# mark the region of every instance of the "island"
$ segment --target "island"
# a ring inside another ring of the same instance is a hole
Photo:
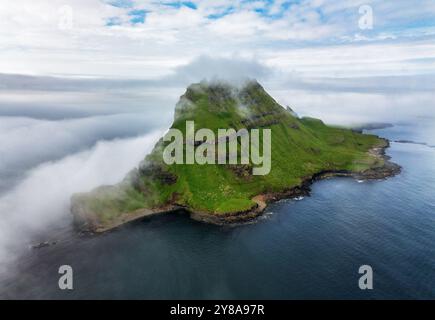
[[[309,195],[311,184],[316,180],[334,176],[352,177],[359,180],[386,178],[400,173],[400,166],[391,162],[385,153],[390,141],[374,135],[361,133],[351,129],[329,126],[318,119],[306,117],[301,118],[289,107],[285,108],[278,104],[255,79],[237,85],[221,81],[203,81],[189,86],[176,105],[172,127],[186,134],[186,121],[194,121],[196,128],[208,128],[215,132],[222,128],[247,129],[271,129],[271,171],[263,175],[252,175],[253,163],[223,164],[182,164],[178,163],[168,164],[163,160],[164,149],[170,142],[163,138],[159,140],[150,154],[117,185],[98,187],[90,192],[74,194],[71,200],[71,208],[75,223],[80,229],[98,233],[113,229],[128,222],[149,216],[182,210],[196,220],[220,225],[241,223],[250,221],[261,215],[269,202],[285,198],[291,198]],[[196,140],[193,148],[200,148],[203,142]],[[182,148],[192,147],[185,141]],[[242,143],[236,135],[237,144]]]

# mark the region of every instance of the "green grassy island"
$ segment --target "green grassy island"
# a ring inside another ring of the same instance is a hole
[[[360,179],[380,179],[399,173],[400,167],[388,161],[384,151],[389,145],[388,141],[373,135],[363,134],[349,129],[327,126],[320,120],[312,118],[300,118],[289,108],[283,108],[255,81],[247,81],[244,85],[236,86],[221,82],[203,82],[189,86],[177,104],[172,127],[186,133],[186,121],[194,121],[196,128],[208,128],[217,133],[218,129],[271,129],[271,169],[268,175],[252,175],[253,164],[166,164],[163,160],[163,150],[169,143],[161,139],[150,154],[116,186],[102,186],[90,192],[72,195],[71,208],[77,225],[81,228],[95,232],[102,232],[142,217],[177,210],[188,212],[194,219],[217,224],[238,223],[251,220],[261,214],[268,202],[284,198],[290,198],[309,194],[309,186],[314,180],[332,176],[350,176]]]

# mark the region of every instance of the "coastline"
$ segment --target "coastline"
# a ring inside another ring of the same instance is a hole
[[[355,172],[343,170],[325,170],[317,173],[310,177],[305,178],[299,186],[296,186],[282,192],[268,193],[255,196],[252,200],[256,202],[257,206],[252,210],[226,214],[218,215],[220,216],[194,212],[189,214],[191,218],[198,221],[220,225],[227,225],[244,223],[249,222],[262,215],[269,204],[283,199],[292,199],[300,197],[310,196],[311,190],[311,186],[314,182],[325,179],[336,177],[350,177],[359,180],[382,180],[400,174],[401,170],[400,166],[390,161],[391,157],[387,156],[385,150],[391,146],[387,139],[382,139],[386,142],[385,146],[371,148],[368,152],[372,155],[383,160],[384,164],[382,167],[374,168],[361,172]]]
[[[256,195],[251,199],[257,204],[249,210],[214,215],[206,212],[192,211],[185,207],[170,203],[162,207],[150,209],[139,209],[135,211],[122,214],[119,218],[110,223],[102,225],[94,219],[89,219],[89,215],[80,208],[72,204],[71,211],[74,212],[74,223],[76,227],[82,231],[99,234],[110,231],[130,222],[160,214],[167,214],[181,210],[186,211],[193,220],[218,225],[232,225],[250,222],[263,214],[268,204],[284,199],[292,199],[303,196],[310,196],[311,190],[311,185],[316,181],[334,177],[351,177],[357,180],[380,180],[395,176],[401,172],[401,167],[390,161],[390,157],[386,155],[386,149],[390,147],[390,141],[386,139],[380,138],[386,143],[382,146],[377,146],[369,149],[368,153],[384,161],[383,166],[369,169],[361,172],[355,172],[344,170],[323,170],[309,177],[305,177],[299,185],[280,192],[268,193]]]

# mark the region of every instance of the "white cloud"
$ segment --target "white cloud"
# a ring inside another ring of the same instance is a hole
[[[422,117],[435,117],[435,109],[433,103],[435,99],[435,93],[431,92],[421,93],[423,92],[400,94],[402,93],[350,92],[342,92],[336,91],[322,92],[298,90],[290,90],[270,90],[274,97],[283,105],[290,105],[300,116],[310,116],[319,118],[330,124],[347,125],[354,125],[378,122],[394,123],[419,121],[418,119]]]
[[[406,74],[410,75],[430,73],[435,73],[435,60],[432,59],[435,55],[435,45],[433,41],[418,41],[420,42],[373,43],[337,45],[309,48],[303,48],[282,50],[278,52],[271,52],[264,50],[263,54],[264,60],[269,66],[278,68],[282,70],[288,70],[309,76],[350,77],[373,76],[400,75]]]
[[[0,72],[6,73],[110,76],[115,77],[157,78],[169,74],[176,68],[203,54],[226,56],[254,56],[261,62],[273,61],[285,71],[290,72],[297,66],[284,64],[287,58],[304,50],[321,52],[314,57],[316,70],[303,70],[313,72],[327,69],[331,64],[329,47],[343,42],[348,43],[363,39],[381,46],[381,57],[372,68],[390,73],[396,72],[421,73],[424,67],[404,61],[400,52],[396,55],[395,50],[405,46],[416,49],[415,56],[420,58],[421,54],[418,50],[427,45],[426,52],[433,55],[432,40],[425,38],[431,27],[428,21],[435,16],[435,7],[431,1],[421,1],[417,7],[408,1],[347,1],[337,2],[314,0],[307,0],[291,4],[287,11],[283,11],[281,1],[277,1],[270,7],[263,2],[205,1],[196,1],[197,11],[185,6],[175,8],[153,1],[135,1],[134,8],[147,10],[145,23],[130,24],[128,13],[131,8],[118,8],[98,0],[42,0],[31,2],[22,0],[2,4],[0,12]],[[358,29],[358,7],[362,4],[372,4],[375,15],[374,31],[366,32]],[[352,57],[341,54],[333,62],[333,70],[339,69],[346,73],[358,72]],[[66,4],[73,8],[73,29],[63,30],[58,28],[60,18],[59,9]],[[352,53],[361,57],[368,56],[365,62],[369,67],[373,60],[373,47],[364,45],[356,46]],[[120,26],[105,26],[109,17],[118,17],[124,23]],[[229,13],[218,19],[206,18],[211,14],[217,14],[225,12]],[[297,62],[302,67],[310,57],[302,56]],[[264,9],[264,14],[256,13],[253,9]]]

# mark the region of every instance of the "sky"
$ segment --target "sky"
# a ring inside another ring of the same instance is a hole
[[[435,1],[383,0],[351,0],[337,1],[315,0],[202,0],[180,1],[112,0],[0,0],[0,217],[0,262],[12,255],[14,245],[31,239],[22,236],[24,231],[43,229],[68,216],[68,199],[74,192],[85,191],[104,183],[116,183],[142,158],[172,121],[174,106],[189,84],[215,78],[233,81],[245,78],[256,78],[279,103],[291,106],[298,114],[318,117],[331,124],[348,125],[375,122],[424,124],[419,140],[434,144],[435,94]]]
[[[0,6],[0,115],[51,118],[79,117],[124,112],[147,112],[152,114],[154,109],[163,110],[168,124],[175,103],[187,85],[208,78],[218,77],[225,78],[247,77],[256,78],[283,104],[289,104],[302,113],[320,117],[331,123],[371,121],[392,113],[392,106],[407,100],[417,100],[425,113],[433,100],[435,65],[435,1],[421,0],[418,5],[406,0],[353,0],[337,1],[315,0],[211,0],[174,1],[118,0],[16,0],[12,2],[2,0]],[[379,115],[369,107],[379,103]]]
[[[353,0],[337,1],[315,0],[239,0],[146,1],[142,0],[18,0],[11,2],[3,0],[0,6],[0,36],[1,50],[0,69],[2,73],[80,77],[153,78],[173,73],[176,69],[201,56],[226,57],[236,57],[259,61],[267,66],[298,75],[347,77],[381,75],[402,75],[428,73],[434,73],[435,2],[428,0],[419,0],[418,5],[406,0]],[[364,18],[370,12],[372,17],[372,24],[364,24]]]

